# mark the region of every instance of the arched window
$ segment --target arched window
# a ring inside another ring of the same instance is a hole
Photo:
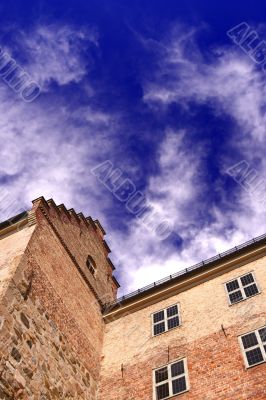
[[[96,265],[92,257],[90,256],[88,256],[87,259],[86,264],[89,270],[93,276],[95,276],[96,270]]]

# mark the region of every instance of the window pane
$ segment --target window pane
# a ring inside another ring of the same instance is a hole
[[[174,328],[178,326],[179,326],[179,318],[177,317],[175,317],[168,320],[168,328],[169,330]]]
[[[156,388],[157,400],[164,399],[168,397],[169,397],[169,387],[168,383],[165,383],[165,384],[157,386]]]
[[[263,359],[262,353],[260,348],[256,348],[252,350],[246,352],[246,356],[248,361],[249,366],[251,366],[260,362],[264,360]]]
[[[251,333],[246,335],[241,338],[243,343],[244,349],[246,349],[253,346],[257,345],[258,343],[255,333]]]
[[[244,288],[244,291],[247,297],[253,296],[254,295],[258,293],[258,290],[256,284],[253,284]]]
[[[226,284],[227,290],[229,292],[230,292],[239,288],[239,285],[237,280],[233,280],[235,281],[232,281]]]
[[[232,303],[232,304],[237,302],[243,300],[243,297],[241,291],[237,291],[235,292],[234,292],[230,294],[229,295],[230,302]]]
[[[262,342],[266,342],[266,328],[263,328],[259,330],[259,334],[262,341]]]
[[[177,394],[186,390],[187,389],[186,385],[186,381],[185,377],[183,377],[172,381],[173,393],[173,394]]]
[[[154,325],[154,335],[157,335],[161,333],[165,332],[165,322],[164,322]]]
[[[164,367],[160,369],[155,371],[155,379],[156,383],[159,383],[168,379],[168,371],[167,367]]]
[[[178,314],[178,307],[179,306],[175,305],[170,307],[167,309],[167,315],[168,319],[170,317]]]
[[[241,280],[242,285],[245,286],[255,281],[254,280],[252,273],[248,274],[240,278]]]
[[[180,361],[176,363],[171,365],[171,373],[172,377],[176,377],[177,376],[185,373],[184,366],[184,361],[182,361],[184,360]]]
[[[159,322],[163,320],[164,320],[164,311],[162,311],[155,313],[153,316],[153,321],[154,323]]]

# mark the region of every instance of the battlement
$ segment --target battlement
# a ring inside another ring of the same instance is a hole
[[[27,227],[34,226],[42,228],[46,223],[62,245],[66,252],[66,256],[70,257],[83,278],[94,294],[101,306],[111,299],[115,300],[118,287],[120,286],[113,274],[115,268],[109,257],[110,249],[104,238],[106,233],[99,220],[93,220],[91,216],[85,217],[82,212],[76,212],[74,208],[67,209],[64,204],[57,205],[52,198],[47,200],[43,197],[40,197],[32,201],[33,205],[32,209],[24,212],[5,221],[0,224],[0,239]],[[85,264],[89,255],[95,261],[96,273],[93,277]]]
[[[52,199],[46,200],[42,197],[33,201],[32,209],[0,224],[0,347],[0,398],[13,399],[33,399],[43,397],[48,399],[137,400],[177,398],[168,395],[174,387],[172,382],[182,382],[182,386],[175,386],[176,394],[188,399],[246,399],[248,392],[250,398],[258,400],[265,399],[265,387],[266,359],[265,351],[266,251],[266,235],[261,236],[118,299],[116,293],[118,284],[113,276],[114,267],[109,257],[110,250],[105,240],[105,232],[99,221],[67,208],[64,204],[56,205]],[[163,381],[156,382],[157,377],[163,376]]]

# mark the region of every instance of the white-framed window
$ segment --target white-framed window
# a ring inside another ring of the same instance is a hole
[[[187,366],[187,362],[186,358],[184,358],[154,370],[153,373],[154,400],[162,400],[167,399],[171,397],[185,392],[189,390],[188,371]]]
[[[245,364],[247,368],[266,362],[266,326],[261,328],[254,331],[240,336],[239,339],[240,345],[243,353]]]
[[[159,311],[152,314],[152,330],[153,336],[155,336],[170,330],[179,326],[180,324],[179,306],[180,305],[176,304]]]
[[[229,302],[230,304],[234,304],[253,296],[259,293],[258,285],[257,284],[255,280],[254,274],[251,272],[234,279],[224,284],[228,295]]]

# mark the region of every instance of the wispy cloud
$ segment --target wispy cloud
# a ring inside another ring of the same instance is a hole
[[[30,73],[37,82],[42,86],[43,90],[48,90],[50,84],[54,82],[60,85],[66,85],[72,82],[77,83],[81,81],[86,75],[93,58],[89,58],[91,48],[98,48],[98,37],[96,29],[83,28],[77,29],[67,25],[53,24],[49,25],[38,25],[30,32],[18,31],[16,40],[23,50],[23,54],[27,62]]]
[[[111,150],[110,140],[115,126],[115,116],[107,113],[94,105],[92,92],[81,104],[77,102],[68,102],[64,95],[49,86],[51,82],[56,82],[59,86],[64,86],[72,82],[84,81],[84,85],[89,85],[86,75],[87,63],[83,57],[84,46],[89,43],[97,46],[97,36],[93,33],[72,30],[69,26],[53,26],[46,27],[40,26],[27,34],[24,32],[19,34],[19,47],[23,49],[29,71],[50,93],[44,92],[34,104],[25,104],[3,84],[0,88],[0,138],[1,142],[0,155],[1,159],[0,178],[2,189],[8,190],[13,198],[19,199],[20,206],[28,208],[32,199],[42,195],[46,197],[52,197],[59,202],[64,202],[71,207],[74,205],[86,213],[99,213],[99,208],[94,206],[98,203],[93,200],[96,195],[89,170],[96,162],[99,155]],[[12,209],[11,213],[17,211]]]
[[[108,149],[106,133],[107,125],[103,126],[102,120],[99,124],[98,119],[87,124],[84,118],[82,124],[78,124],[75,119],[68,118],[66,114],[71,113],[71,109],[66,109],[64,104],[53,103],[49,105],[42,103],[29,107],[20,101],[9,100],[5,98],[6,93],[2,91],[0,95],[1,100],[0,111],[2,116],[0,122],[0,137],[2,144],[0,151],[1,163],[1,176],[5,181],[5,187],[10,189],[14,196],[29,204],[30,200],[41,195],[55,198],[60,202],[64,201],[70,205],[79,203],[78,198],[83,189],[88,191],[91,184],[90,174],[88,172],[89,166],[94,164],[98,153],[104,151],[105,144]],[[85,202],[89,203],[88,199],[83,199],[83,207]]]
[[[156,69],[154,79],[146,82],[144,100],[150,104],[169,105],[176,102],[188,108],[191,101],[198,103],[208,103],[216,112],[229,114],[235,119],[242,136],[248,134],[259,140],[264,140],[266,119],[264,111],[266,86],[264,75],[256,65],[231,44],[226,47],[213,49],[206,58],[197,46],[197,38],[198,30],[192,29],[186,29],[185,33],[177,29],[172,34],[161,50],[161,59],[158,63],[158,69]]]
[[[179,121],[179,129],[166,122],[156,144],[152,171],[146,171],[144,192],[150,204],[174,224],[174,233],[171,240],[159,241],[141,223],[139,219],[123,215],[123,230],[119,219],[115,228],[110,221],[113,214],[113,198],[103,193],[103,189],[88,171],[101,161],[109,159],[120,168],[129,166],[132,182],[145,165],[135,165],[133,160],[118,147],[125,126],[121,126],[119,116],[101,108],[87,73],[93,60],[83,58],[83,48],[98,47],[97,34],[93,31],[73,30],[70,26],[37,26],[32,32],[20,33],[20,47],[24,49],[29,70],[46,90],[33,104],[26,104],[17,99],[4,85],[0,87],[0,151],[1,161],[0,180],[3,186],[27,208],[33,198],[43,195],[102,219],[106,228],[124,291],[132,290],[224,250],[264,231],[261,223],[263,207],[239,188],[235,187],[236,197],[226,188],[225,181],[231,178],[225,175],[225,169],[240,160],[231,159],[231,154],[221,152],[215,161],[220,174],[217,182],[211,182],[206,165],[206,144],[198,140],[196,147],[192,139],[196,128],[186,122],[189,118]],[[265,118],[265,86],[264,75],[248,60],[231,46],[215,49],[208,55],[202,53],[197,43],[197,29],[187,29],[183,26],[172,32],[161,42],[142,40],[144,47],[151,46],[156,55],[156,63],[143,83],[144,96],[143,100],[158,117],[176,103],[187,116],[192,115],[194,105],[207,104],[215,115],[229,115],[232,120],[230,145],[242,158],[256,163],[256,169],[265,177],[266,167],[263,151]],[[82,91],[82,102],[67,102],[63,94],[67,85],[75,83],[79,95]],[[213,200],[212,191],[219,192],[219,204]],[[54,91],[54,83],[63,91]]]
[[[198,207],[194,204],[199,195],[202,182],[200,176],[200,160],[185,146],[185,131],[177,131],[167,130],[164,139],[158,149],[155,161],[158,167],[158,172],[150,177],[145,194],[152,207],[162,215],[173,222],[174,230],[171,239],[177,241],[190,231],[194,231],[194,222],[198,213]],[[117,232],[111,235],[112,245],[116,247],[117,261],[121,268],[120,275],[127,289],[134,289],[173,272],[180,268],[180,260],[175,256],[176,248],[166,240],[161,242],[158,238],[150,233],[141,222],[136,219],[130,222],[127,235]],[[116,243],[123,243],[122,247],[118,248]],[[170,261],[174,258],[175,262]]]
[[[266,214],[262,205],[242,191],[240,187],[235,188],[236,195],[234,198],[226,186],[225,169],[234,163],[229,154],[221,152],[216,162],[220,172],[219,180],[210,184],[204,160],[205,145],[194,147],[185,139],[191,128],[185,122],[182,136],[179,131],[168,134],[160,146],[157,159],[159,170],[158,176],[150,176],[147,188],[149,196],[174,219],[177,234],[182,238],[182,247],[169,249],[166,244],[156,244],[145,233],[141,233],[132,225],[129,237],[124,240],[124,253],[122,264],[127,262],[126,272],[123,277],[131,290],[137,288],[225,250],[264,232],[265,228],[261,225],[261,217]],[[207,55],[202,53],[197,45],[197,29],[179,28],[171,33],[160,46],[151,45],[157,53],[157,68],[144,83],[144,100],[156,113],[161,112],[162,117],[169,105],[178,104],[189,116],[195,105],[205,104],[212,108],[213,114],[230,116],[233,123],[231,127],[231,154],[243,154],[255,163],[261,174],[265,177],[266,167],[263,148],[261,144],[265,142],[265,94],[266,86],[264,74],[250,61],[232,47],[217,48]],[[212,201],[212,191],[220,191],[219,205]]]

